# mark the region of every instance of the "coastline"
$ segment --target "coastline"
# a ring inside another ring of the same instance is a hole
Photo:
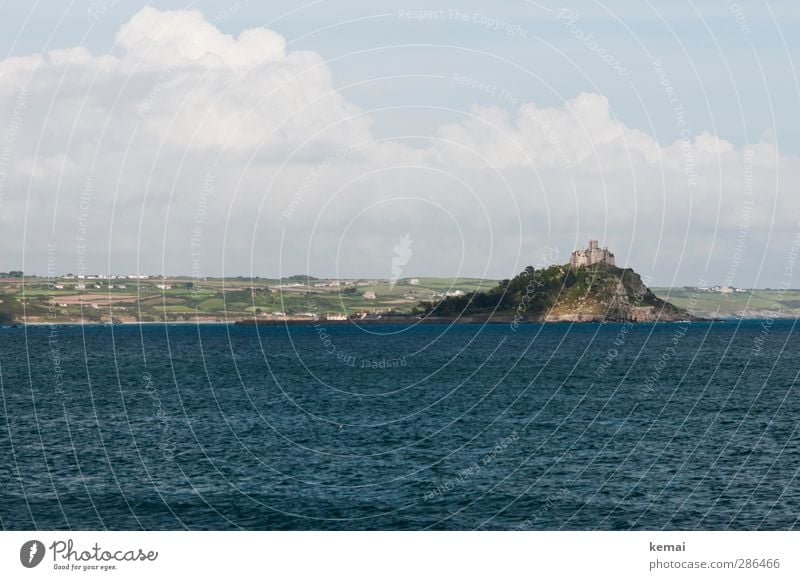
[[[797,321],[797,317],[776,317],[770,318],[758,317],[736,318],[702,318],[671,320],[645,320],[641,321],[623,320],[528,320],[497,319],[479,320],[469,318],[450,319],[446,318],[427,318],[427,319],[388,317],[379,319],[351,320],[322,320],[296,319],[255,321],[242,319],[185,321],[123,321],[114,323],[93,321],[17,322],[0,325],[0,330],[29,327],[112,327],[151,326],[228,326],[253,327],[306,326],[313,327],[325,326],[402,325],[409,326],[418,324],[463,325],[508,325],[513,324],[522,326],[579,324],[580,325],[603,324],[632,324],[639,325],[693,323],[718,323],[763,322],[768,319],[777,322]]]

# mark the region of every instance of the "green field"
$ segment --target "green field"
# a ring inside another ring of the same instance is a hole
[[[356,314],[408,313],[422,300],[440,300],[446,292],[468,292],[489,288],[497,284],[496,280],[434,278],[402,279],[393,284],[386,280],[334,280],[294,277],[282,280],[241,278],[225,279],[155,278],[143,280],[112,279],[108,280],[85,280],[54,278],[0,278],[0,323],[17,322],[136,322],[214,320],[220,321],[259,318],[298,318],[316,316],[349,316]]]
[[[800,316],[800,290],[794,289],[785,290],[767,289],[747,290],[743,292],[722,293],[703,291],[688,287],[678,288],[650,288],[657,296],[672,303],[677,306],[691,311],[694,315],[705,318],[792,318]]]

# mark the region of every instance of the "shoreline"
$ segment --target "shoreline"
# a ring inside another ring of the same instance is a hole
[[[401,318],[396,317],[383,319],[348,320],[296,319],[255,321],[251,319],[186,321],[121,321],[112,323],[91,321],[17,322],[0,324],[1,330],[26,327],[60,327],[83,326],[97,327],[132,326],[184,326],[191,325],[196,326],[227,325],[245,327],[290,326],[340,326],[351,325],[357,327],[363,325],[400,325],[411,326],[419,324],[464,325],[517,325],[521,326],[577,324],[581,325],[602,324],[625,324],[646,325],[650,324],[762,322],[769,319],[778,322],[796,321],[799,317],[789,317],[715,318],[703,318],[672,320],[645,320],[641,321],[623,320],[525,320],[520,321],[492,319],[487,320],[438,318],[434,319]]]

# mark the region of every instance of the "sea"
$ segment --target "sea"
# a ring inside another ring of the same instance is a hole
[[[0,527],[9,530],[784,530],[796,529],[800,515],[800,397],[798,391],[800,336],[794,319],[708,322],[571,324],[319,324],[263,326],[224,324],[49,325],[0,328]]]

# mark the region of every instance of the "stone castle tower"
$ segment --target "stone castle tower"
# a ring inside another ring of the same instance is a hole
[[[597,240],[590,240],[588,249],[583,250],[576,250],[571,253],[570,264],[573,267],[588,266],[599,263],[605,263],[611,266],[615,266],[615,261],[614,254],[610,252],[607,247],[600,248]]]

